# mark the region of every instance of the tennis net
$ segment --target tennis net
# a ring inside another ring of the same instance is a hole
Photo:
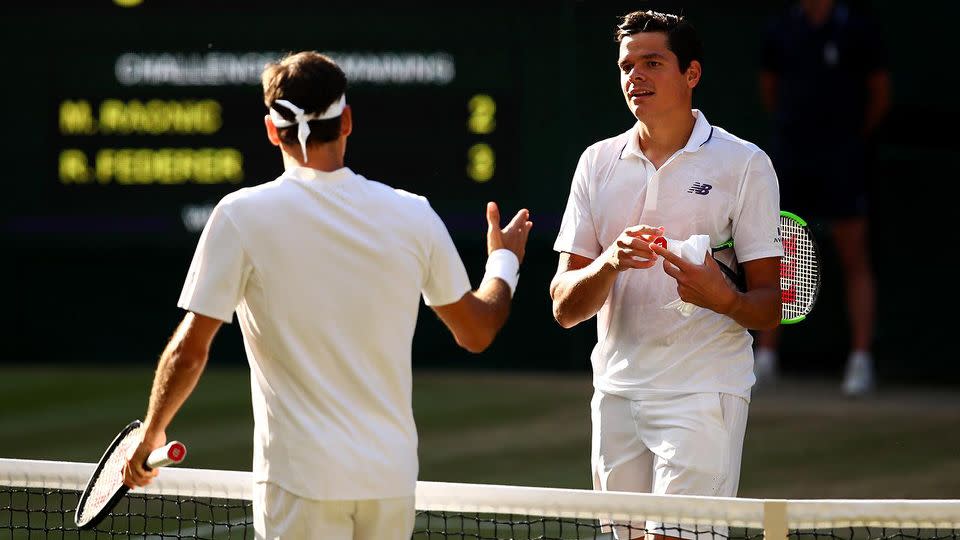
[[[643,530],[670,537],[720,540],[787,539],[804,540],[929,539],[960,540],[960,500],[907,501],[903,500],[761,500],[594,492],[582,490],[428,482],[418,482],[416,498],[417,517],[413,540],[456,538],[476,540],[602,539],[643,537]],[[93,469],[94,464],[0,459],[0,539],[98,539],[102,538],[213,539],[253,538],[251,473],[173,468],[164,471],[150,486],[130,493],[94,531],[77,532],[73,515],[80,493]]]

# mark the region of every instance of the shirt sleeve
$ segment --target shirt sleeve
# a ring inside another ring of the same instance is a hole
[[[586,150],[581,156],[575,171],[566,208],[561,223],[559,233],[553,247],[554,251],[570,253],[594,259],[598,257],[602,252],[591,210],[589,194],[590,164],[590,159]]]
[[[252,266],[244,250],[238,230],[221,202],[213,211],[201,235],[178,302],[178,306],[189,311],[214,318],[228,323],[232,321],[233,313],[242,298]]]
[[[763,151],[757,150],[748,163],[738,196],[737,204],[734,214],[732,228],[735,252],[739,262],[771,257],[781,257],[783,252],[779,229],[779,188],[776,174],[769,158]]]
[[[471,288],[468,275],[459,254],[445,225],[433,209],[428,206],[430,231],[432,241],[429,247],[428,265],[425,278],[421,293],[427,306],[439,306],[451,304],[460,300]]]

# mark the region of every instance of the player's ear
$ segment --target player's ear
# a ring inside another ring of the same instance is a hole
[[[349,136],[352,132],[352,111],[350,105],[345,105],[344,109],[341,116],[340,135],[346,137],[344,136]]]
[[[688,87],[692,89],[698,85],[702,73],[702,66],[700,62],[696,60],[692,60],[684,75],[686,79]]]
[[[269,115],[265,115],[264,119],[267,135],[268,140],[275,146],[280,146],[280,140],[278,132],[276,127]]]

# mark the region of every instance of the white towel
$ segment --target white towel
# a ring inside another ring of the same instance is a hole
[[[676,255],[693,264],[702,265],[705,258],[710,249],[710,237],[707,235],[692,235],[688,239],[680,241],[668,238],[664,238],[667,243],[666,249]],[[678,298],[664,306],[664,309],[677,309],[683,316],[688,317],[698,310],[699,306],[685,302]]]

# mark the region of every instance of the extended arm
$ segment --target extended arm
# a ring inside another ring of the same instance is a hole
[[[156,470],[148,472],[142,466],[151,451],[166,443],[165,430],[176,413],[194,389],[207,361],[211,343],[222,322],[216,319],[188,312],[170,340],[161,356],[155,375],[144,425],[144,439],[124,468],[124,483],[130,487],[147,485],[156,474]]]
[[[511,296],[508,285],[501,279],[492,279],[483,282],[477,290],[468,292],[457,302],[442,306],[435,306],[434,310],[452,333],[458,345],[471,352],[478,353],[486,349],[493,341],[496,335],[505,323],[510,311]]]
[[[512,280],[515,287],[515,277],[524,256],[527,239],[533,224],[529,219],[529,212],[525,209],[519,211],[505,228],[501,229],[499,209],[496,204],[490,202],[486,211],[488,226],[487,238],[489,259],[486,274],[477,290],[468,292],[455,303],[432,307],[454,336],[458,345],[471,352],[478,353],[487,348],[505,323],[509,314],[512,292],[508,280]]]

